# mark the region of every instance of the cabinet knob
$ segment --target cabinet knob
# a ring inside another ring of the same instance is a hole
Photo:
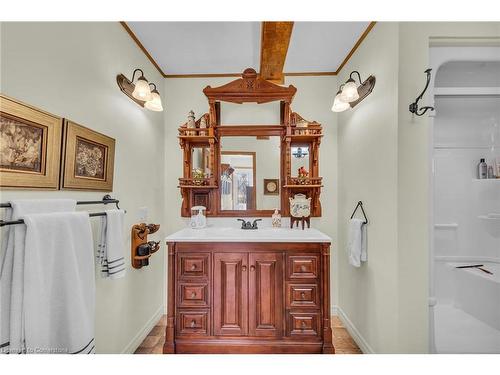
[[[192,270],[196,270],[197,266],[196,264],[192,264],[191,269]]]
[[[242,271],[245,272],[247,270],[247,266],[243,265],[242,267]]]
[[[196,323],[196,321],[194,320],[192,320],[190,325],[191,327],[195,327]]]
[[[191,294],[191,298],[197,297],[196,296],[196,292],[193,291]]]
[[[300,268],[301,272],[306,272],[307,268],[305,265],[301,265]]]
[[[306,326],[305,320],[304,322],[302,319],[301,323],[301,327],[303,330]]]
[[[304,299],[305,299],[306,295],[305,296],[305,292],[301,292],[301,298]]]
[[[253,265],[250,266],[250,271],[255,271],[255,266]]]

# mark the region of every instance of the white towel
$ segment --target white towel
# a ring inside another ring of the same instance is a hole
[[[95,274],[91,225],[88,212],[66,212],[62,213],[38,214],[24,215],[27,228],[26,234],[24,288],[25,342],[27,353],[52,353],[88,354],[94,352],[95,316]]]
[[[350,220],[349,225],[349,233],[347,249],[348,256],[350,264],[355,267],[361,267],[361,261],[367,261],[367,253],[366,246],[367,242],[366,233],[366,225],[363,220],[354,218]]]
[[[25,244],[26,226],[21,224],[4,227],[5,234],[2,238],[2,251],[0,265],[0,353],[20,353],[24,351],[23,303],[24,277]],[[47,199],[45,200],[14,200],[10,202],[12,208],[8,209],[6,213],[6,220],[18,220],[26,214],[37,213],[75,211],[76,201],[69,199]]]
[[[101,218],[101,228],[100,241],[98,245],[98,250],[97,259],[101,269],[101,276],[104,278],[109,278],[114,279],[124,277],[126,272],[124,252],[125,249],[123,228],[124,224],[124,210],[106,210],[106,216]]]

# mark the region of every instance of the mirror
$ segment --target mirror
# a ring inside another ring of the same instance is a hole
[[[240,211],[253,210],[272,210],[276,208],[280,209],[280,136],[274,136],[258,137],[254,136],[227,136],[220,139],[221,144],[220,167],[221,174],[220,179],[220,198],[221,210],[225,211],[230,210]]]
[[[209,168],[209,159],[210,151],[209,147],[203,146],[196,146],[191,149],[191,160],[192,174],[194,170],[200,170],[204,173],[207,178],[210,176],[211,172]]]
[[[298,171],[301,167],[305,168],[309,173],[310,169],[310,148],[308,144],[302,145],[295,145],[291,147],[291,151],[290,155],[291,161],[290,166],[291,164],[291,177],[299,177]]]

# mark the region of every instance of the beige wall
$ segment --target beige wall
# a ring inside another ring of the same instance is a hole
[[[120,199],[121,207],[127,210],[125,225],[126,240],[125,257],[129,265],[130,251],[129,227],[139,221],[138,208],[145,206],[149,208],[149,221],[164,224],[164,208],[163,173],[164,167],[163,114],[142,109],[121,93],[116,83],[116,74],[123,73],[129,77],[135,67],[144,68],[146,77],[161,86],[162,78],[120,25],[116,22],[106,23],[1,23],[1,92],[52,113],[69,119],[103,133],[116,139],[114,186],[113,196]],[[96,350],[100,353],[119,353],[123,351],[133,351],[142,340],[141,334],[147,334],[148,323],[153,323],[163,311],[164,285],[163,279],[164,253],[163,249],[153,257],[149,267],[138,270],[128,268],[126,277],[118,280],[104,280],[97,276],[96,318]],[[43,191],[1,191],[1,201],[17,198],[45,198],[70,197],[79,200],[100,200],[104,193],[99,192]],[[166,231],[162,229],[154,238],[161,239]],[[103,205],[88,209],[102,211]],[[92,219],[95,234],[97,220]]]
[[[339,82],[345,82],[353,69],[359,71],[363,80],[371,74],[376,76],[376,85],[371,95],[353,109],[339,114],[339,284],[340,289],[338,303],[341,316],[347,317],[371,349],[376,352],[397,352],[397,259],[397,119],[398,25],[394,23],[378,23],[340,73]],[[368,261],[359,268],[355,268],[349,265],[345,250],[347,241],[348,221],[353,210],[359,200],[363,201],[364,207],[370,222],[368,228]]]
[[[287,77],[285,85],[292,84],[297,87],[297,93],[292,104],[292,109],[308,120],[315,120],[323,124],[324,134],[320,150],[320,172],[325,186],[322,191],[321,198],[323,213],[323,218],[314,219],[312,225],[330,235],[334,239],[332,263],[332,292],[334,300],[338,294],[336,290],[338,284],[335,280],[336,276],[337,232],[337,139],[336,116],[331,112],[332,98],[336,89],[336,77]],[[165,99],[166,103],[165,122],[166,170],[165,187],[167,223],[166,229],[167,233],[172,233],[187,225],[180,216],[181,199],[177,179],[182,176],[182,154],[177,140],[178,132],[178,127],[186,121],[188,112],[192,109],[195,113],[197,119],[204,113],[208,111],[208,102],[202,91],[208,85],[215,87],[229,82],[235,78],[174,78],[165,80]],[[217,219],[209,218],[209,222],[224,221]],[[249,123],[250,119],[241,119],[241,123]],[[242,110],[242,114],[252,115]]]
[[[429,116],[415,117],[409,113],[408,106],[420,93],[425,83],[424,71],[429,65],[429,43],[436,42],[437,38],[450,38],[447,43],[472,45],[492,42],[495,37],[497,44],[500,37],[500,23],[424,23],[400,23],[399,42],[398,127],[398,245],[399,259],[397,267],[399,271],[398,283],[399,287],[399,351],[408,353],[427,352],[429,339],[428,329],[429,251],[429,218],[432,213],[429,209],[429,167],[430,163],[429,158],[430,121]]]
[[[363,199],[370,222],[368,229],[368,262],[358,269],[347,266],[347,259],[341,249],[339,263],[339,309],[351,323],[367,348],[376,352],[423,353],[429,351],[428,304],[429,276],[429,218],[431,214],[429,207],[429,157],[430,123],[429,116],[415,117],[409,113],[408,106],[420,93],[425,83],[424,71],[429,65],[429,43],[461,44],[490,43],[500,36],[500,23],[378,23],[340,73],[339,82],[344,82],[351,70],[359,70],[363,78],[372,73],[378,78],[374,92],[354,110],[339,115],[339,179],[340,183],[339,204],[339,244],[343,249],[346,239],[346,223],[341,219],[350,213],[357,199]]]

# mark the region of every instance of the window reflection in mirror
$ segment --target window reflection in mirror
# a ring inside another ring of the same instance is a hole
[[[292,146],[290,155],[291,159],[291,177],[298,177],[298,170],[302,167],[306,169],[309,173],[310,167],[310,148],[308,144],[302,145]]]
[[[207,178],[210,176],[211,172],[209,168],[209,159],[210,151],[208,147],[198,146],[200,147],[193,147],[191,150],[192,172],[195,170],[199,170],[203,172]]]
[[[221,175],[220,186],[221,210],[235,210],[239,211],[250,210],[271,210],[280,207],[279,185],[276,194],[265,194],[264,179],[280,179],[280,140],[279,136],[262,137],[258,139],[254,136],[229,136],[221,138],[221,148],[220,167]]]

